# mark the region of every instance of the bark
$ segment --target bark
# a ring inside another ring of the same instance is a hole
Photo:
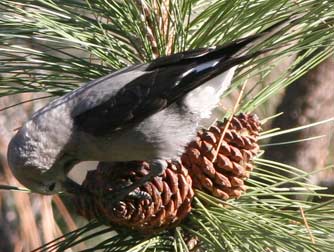
[[[277,112],[285,112],[282,116],[278,117],[273,121],[272,128],[278,127],[282,129],[286,129],[315,122],[334,117],[334,58],[330,57],[287,88],[284,96],[277,108]],[[331,138],[333,139],[334,126],[333,122],[324,124],[291,134],[281,135],[271,139],[271,143],[283,142],[323,135],[327,135],[320,139],[285,145],[274,146],[266,148],[266,158],[291,165],[302,169],[308,172],[325,167],[333,158],[333,146],[330,147]],[[315,174],[311,177],[312,183],[334,187],[334,174],[332,169],[327,171]]]

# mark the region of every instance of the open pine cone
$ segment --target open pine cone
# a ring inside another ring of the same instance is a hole
[[[261,129],[257,116],[253,115],[240,114],[233,117],[223,137],[218,153],[217,152],[217,146],[221,139],[227,120],[223,122],[219,121],[208,129],[203,130],[198,133],[196,140],[189,144],[181,159],[184,166],[189,170],[193,183],[193,187],[204,191],[219,198],[226,200],[230,198],[239,198],[246,189],[243,181],[250,177],[250,172],[253,168],[251,161],[259,151],[259,147],[256,140]]]
[[[150,233],[155,232],[176,226],[191,210],[191,202],[194,195],[192,188],[192,182],[187,170],[179,162],[167,162],[168,166],[163,175],[155,177],[153,180],[140,187],[139,190],[148,193],[152,198],[152,203],[148,200],[126,199],[120,202],[116,206],[111,204],[107,197],[108,191],[117,190],[131,182],[132,182],[149,173],[150,169],[148,163],[144,162],[110,163],[103,163],[101,162],[96,170],[88,172],[83,187],[98,197],[76,197],[78,212],[88,219],[95,218],[103,218],[103,222],[112,224],[121,227],[125,227],[146,233]]]
[[[194,195],[192,187],[199,189],[222,199],[237,198],[246,190],[244,180],[248,178],[253,167],[251,163],[253,157],[258,153],[259,149],[257,142],[257,137],[261,128],[257,116],[241,114],[233,117],[222,139],[223,132],[228,120],[218,122],[207,130],[199,131],[196,139],[189,144],[181,158],[181,162],[173,161],[167,161],[168,167],[163,175],[159,176],[137,189],[151,195],[153,201],[143,200],[139,201],[131,198],[126,199],[113,206],[106,196],[108,191],[117,190],[140,178],[150,172],[149,163],[143,162],[105,163],[101,162],[96,170],[88,172],[83,185],[91,194],[87,195],[79,195],[75,197],[76,204],[79,214],[89,219],[95,218],[100,219],[105,223],[128,228],[145,233],[152,233],[176,226],[191,210],[191,202]],[[222,140],[218,153],[217,149],[219,141]]]

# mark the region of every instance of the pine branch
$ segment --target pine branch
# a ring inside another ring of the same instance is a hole
[[[294,14],[303,14],[302,18],[280,33],[261,44],[261,48],[280,48],[261,58],[256,59],[239,68],[232,90],[243,84],[251,76],[268,74],[283,57],[303,51],[302,55],[276,80],[258,90],[258,83],[245,95],[241,103],[241,111],[249,112],[267,104],[274,95],[333,53],[333,35],[334,5],[333,1],[239,0],[214,0],[210,1],[198,0],[93,1],[61,0],[2,0],[0,4],[0,96],[31,92],[46,92],[52,95],[61,95],[86,82],[128,65],[151,60],[157,57],[189,49],[222,44],[263,30],[272,24]],[[115,233],[113,227],[105,227],[96,220],[34,251],[63,251],[85,241],[92,245],[86,251],[104,250],[109,251],[189,251],[184,234],[191,234],[199,240],[200,251],[315,251],[332,251],[334,214],[333,200],[323,203],[301,200],[292,200],[288,196],[298,194],[307,197],[332,197],[321,193],[322,189],[298,180],[309,176],[296,168],[257,157],[255,161],[257,168],[248,181],[249,191],[238,200],[223,201],[197,190],[193,211],[181,227],[144,238],[141,234],[120,229]],[[289,178],[276,174],[274,170],[283,170],[290,174]],[[264,138],[281,132],[274,130],[260,136]],[[288,182],[293,186],[288,188],[281,186]],[[317,51],[320,46],[323,50]]]

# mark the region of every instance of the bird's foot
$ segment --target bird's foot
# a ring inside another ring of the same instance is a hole
[[[150,194],[144,191],[136,190],[129,192],[128,192],[127,188],[124,188],[122,189],[110,192],[107,192],[105,196],[108,201],[113,205],[115,205],[122,201],[128,201],[126,200],[135,201],[148,201],[148,204],[151,204],[152,200],[152,198]]]
[[[144,191],[133,191],[128,194],[127,198],[139,201],[148,200],[150,202],[152,202],[152,198],[150,194]]]
[[[155,177],[161,175],[167,167],[167,163],[165,161],[159,160],[153,160],[150,164],[151,169],[149,173],[136,181],[125,186],[118,190],[112,191],[107,192],[106,198],[107,197],[113,203],[111,204],[116,204],[120,202],[128,199],[131,200],[149,200],[150,204],[152,202],[152,198],[150,194],[144,191],[140,190],[140,187],[144,185],[146,183],[150,181]]]

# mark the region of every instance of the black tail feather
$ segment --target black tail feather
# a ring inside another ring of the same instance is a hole
[[[251,57],[241,58],[246,54],[252,49],[265,41],[271,37],[281,32],[297,19],[301,17],[297,15],[293,15],[275,24],[263,31],[257,34],[253,35],[240,39],[234,41],[220,46],[214,47],[196,49],[178,53],[171,55],[159,58],[151,62],[148,66],[146,70],[150,71],[159,68],[177,64],[188,64],[192,62],[199,64],[213,60],[218,59],[222,60],[226,60],[232,57],[239,57],[242,59],[247,60]],[[250,54],[255,57],[261,53]]]

